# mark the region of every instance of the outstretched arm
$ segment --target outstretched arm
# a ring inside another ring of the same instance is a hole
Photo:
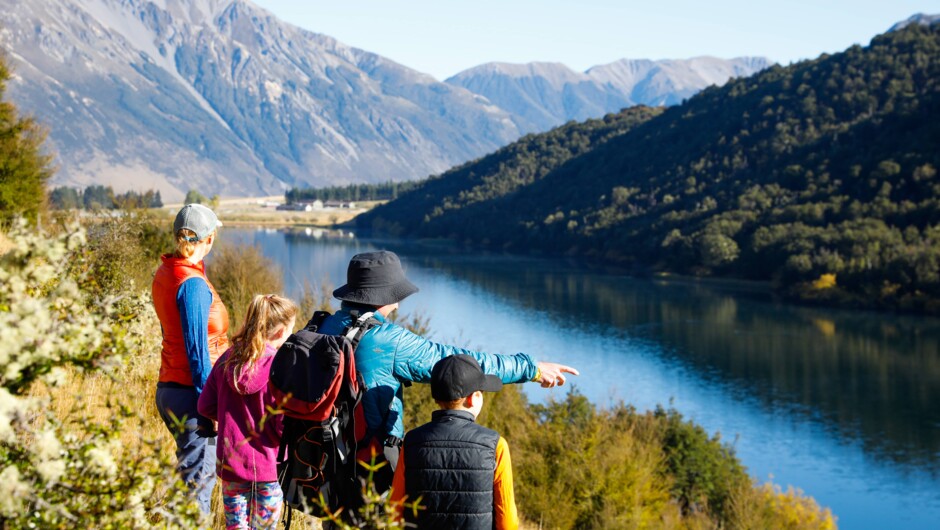
[[[396,325],[389,333],[396,333],[395,374],[400,380],[426,383],[430,382],[430,374],[435,363],[447,356],[458,354],[470,355],[476,359],[485,373],[496,375],[506,384],[533,381],[537,371],[537,364],[533,358],[526,353],[506,354],[490,354],[433,342]]]
[[[396,377],[402,380],[426,383],[430,381],[430,372],[435,363],[444,357],[455,354],[466,354],[476,358],[484,372],[500,377],[504,383],[519,383],[528,381],[539,382],[542,387],[549,388],[563,385],[566,381],[566,374],[579,375],[578,371],[573,367],[551,362],[536,362],[529,354],[519,353],[509,355],[484,353],[436,343],[396,326],[394,330],[398,335],[396,342],[396,360],[394,368]]]

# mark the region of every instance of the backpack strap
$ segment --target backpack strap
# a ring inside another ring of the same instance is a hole
[[[326,311],[315,311],[308,322],[304,327],[305,329],[316,332],[322,325],[326,318],[330,316],[330,313]]]
[[[365,333],[374,327],[382,324],[374,316],[374,312],[368,312],[360,314],[358,310],[351,310],[349,313],[352,319],[349,325],[343,331],[342,335],[351,342],[354,352]]]

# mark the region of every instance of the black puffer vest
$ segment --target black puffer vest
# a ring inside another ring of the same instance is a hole
[[[406,510],[406,518],[421,530],[439,529],[444,530],[468,529],[492,530],[494,523],[493,487],[496,464],[496,449],[499,439],[499,433],[476,424],[472,414],[466,411],[438,410],[433,413],[431,422],[409,432],[405,437],[404,448],[406,492],[410,500],[422,496],[421,504],[423,508],[415,519],[412,511]]]

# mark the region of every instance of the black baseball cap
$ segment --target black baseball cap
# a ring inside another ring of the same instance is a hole
[[[501,390],[503,383],[498,377],[484,373],[474,357],[464,354],[457,354],[445,358],[437,362],[434,366],[431,373],[431,385],[432,397],[438,401],[452,401],[467,397],[477,391],[495,392]]]

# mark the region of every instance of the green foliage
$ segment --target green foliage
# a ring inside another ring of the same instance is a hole
[[[675,410],[660,408],[643,414],[621,403],[607,410],[597,408],[574,389],[562,401],[531,405],[517,385],[506,385],[500,393],[485,395],[485,403],[478,422],[499,432],[509,443],[513,466],[516,501],[523,518],[550,529],[590,528],[834,528],[830,515],[811,500],[768,496],[765,487],[754,485],[731,448],[699,426],[686,420]],[[405,389],[404,421],[407,430],[429,421],[435,408],[428,385],[414,385]],[[775,507],[802,504],[802,519],[793,519],[793,513]],[[747,522],[760,520],[763,524],[750,527]],[[813,522],[828,521],[831,526],[818,526]]]
[[[190,189],[187,193],[184,199],[184,204],[191,204],[195,203],[200,204],[206,204],[210,201],[198,191],[194,189]]]
[[[114,197],[115,208],[126,210],[150,208],[161,208],[163,204],[160,191],[148,190],[142,193],[134,191],[128,191],[122,194],[119,194]]]
[[[663,111],[645,107],[636,107],[595,120],[589,120],[582,124],[570,123],[540,135],[528,135],[490,155],[455,168],[441,175],[422,182],[393,202],[361,215],[357,220],[360,226],[388,232],[401,232],[405,234],[438,237],[454,234],[461,238],[468,237],[464,224],[480,220],[466,215],[472,208],[479,215],[492,215],[495,222],[497,214],[490,209],[489,202],[523,190],[573,159],[589,152],[613,138],[620,136]],[[492,228],[491,222],[483,222],[484,227]]]
[[[0,55],[0,227],[9,225],[16,217],[23,216],[33,221],[46,205],[45,183],[53,173],[51,157],[42,153],[42,145],[46,135],[33,119],[19,117],[16,107],[11,103],[3,100],[7,81],[11,78],[6,59]]]
[[[156,321],[148,297],[139,291],[126,290],[117,295],[100,291],[89,278],[94,272],[81,264],[87,257],[85,232],[73,225],[56,235],[38,233],[21,222],[10,235],[13,248],[0,255],[0,330],[6,346],[0,353],[0,363],[4,368],[0,383],[0,526],[7,528],[73,528],[91,525],[101,528],[149,528],[160,522],[173,527],[194,528],[201,522],[198,510],[186,493],[167,457],[162,454],[160,441],[137,436],[131,444],[122,439],[122,433],[139,429],[142,422],[135,408],[120,402],[121,390],[116,382],[76,400],[72,406],[58,414],[55,388],[73,381],[116,376],[130,354],[138,355]]]
[[[666,467],[673,478],[672,493],[685,511],[702,511],[706,509],[721,519],[727,519],[730,514],[730,502],[735,489],[749,482],[746,472],[730,448],[722,443],[717,435],[710,437],[701,426],[684,420],[678,412],[673,409],[668,410],[659,407],[646,419],[654,419],[653,426],[663,446]]]
[[[97,185],[91,185],[87,187],[82,195],[83,205],[85,210],[94,211],[114,208],[115,200],[113,189],[109,186]]]
[[[155,270],[160,261],[160,256],[174,249],[174,241],[170,230],[165,227],[165,217],[141,211],[124,211],[118,216],[99,217],[87,227],[89,243],[84,252],[83,260],[76,262],[73,266],[82,267],[89,288],[112,294],[120,294],[127,291],[149,290]]]
[[[374,184],[353,184],[345,186],[334,186],[319,188],[292,188],[285,193],[286,203],[291,204],[298,202],[318,200],[325,201],[345,201],[349,202],[366,201],[394,200],[401,194],[415,188],[417,183],[409,181],[403,182],[388,181],[384,183]]]
[[[75,188],[63,186],[55,188],[49,193],[49,206],[55,210],[73,210],[82,208],[82,201],[81,196]]]
[[[936,238],[940,230],[940,149],[940,26],[913,26],[874,38],[870,45],[784,67],[775,66],[752,76],[707,89],[678,106],[664,110],[630,109],[604,119],[568,125],[541,135],[529,136],[486,157],[427,180],[416,190],[359,217],[360,226],[407,236],[442,237],[503,249],[574,255],[619,262],[638,270],[723,275],[772,282],[781,294],[808,301],[940,313],[940,257]],[[838,287],[820,292],[810,285],[823,274],[838,274]]]
[[[90,185],[83,191],[67,186],[57,187],[51,190],[49,197],[50,207],[55,210],[85,209],[91,211],[110,209],[117,209],[126,210],[152,208],[161,208],[163,204],[160,191],[148,190],[142,193],[134,191],[128,191],[122,194],[115,194],[110,186]]]

